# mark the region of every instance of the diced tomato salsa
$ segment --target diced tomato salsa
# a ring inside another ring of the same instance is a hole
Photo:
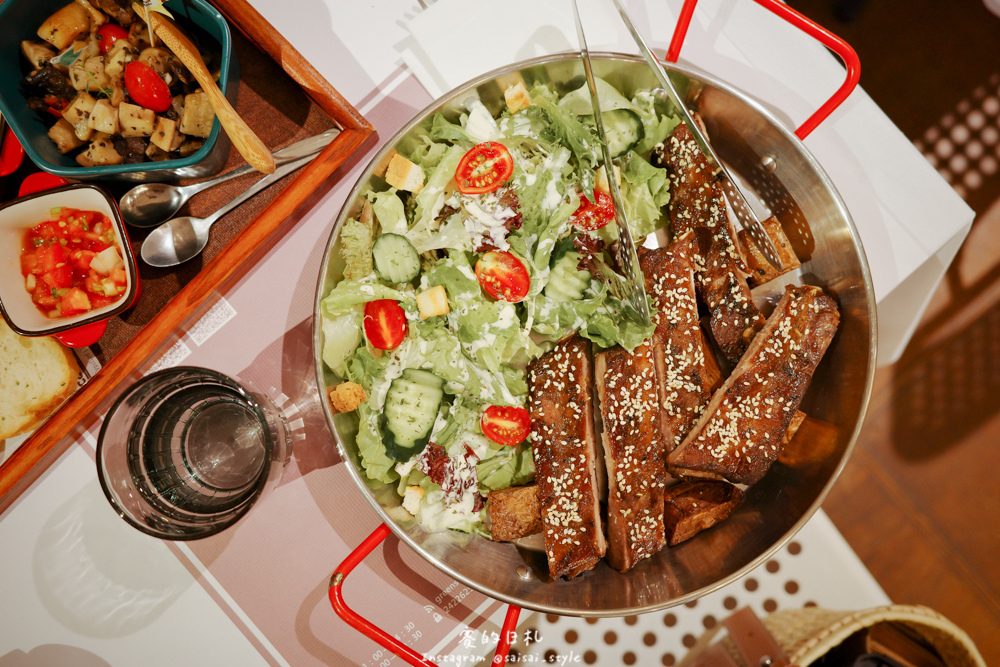
[[[100,212],[58,207],[50,211],[50,219],[35,226],[25,233],[20,256],[22,274],[25,278],[25,286],[37,308],[49,318],[67,317],[90,311],[117,302],[125,294],[127,287],[127,275],[121,249],[112,222]]]

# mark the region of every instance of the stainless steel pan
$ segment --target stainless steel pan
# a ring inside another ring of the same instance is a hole
[[[487,595],[536,611],[584,616],[614,616],[648,612],[684,603],[720,588],[769,558],[807,522],[819,507],[843,467],[856,441],[870,396],[875,367],[876,341],[875,303],[866,259],[850,215],[827,175],[798,138],[765,109],[725,83],[681,66],[671,66],[671,78],[687,98],[695,100],[720,158],[756,191],[762,202],[777,215],[804,265],[788,280],[819,285],[835,296],[841,306],[841,327],[818,370],[801,408],[811,416],[835,424],[840,430],[834,454],[813,467],[793,469],[776,463],[766,477],[749,491],[745,504],[723,523],[674,548],[667,548],[623,576],[604,565],[571,581],[547,578],[544,553],[530,543],[514,546],[460,533],[426,533],[403,508],[392,488],[371,488],[360,467],[355,441],[356,417],[332,413],[324,399],[327,421],[355,482],[392,531],[436,567]],[[317,291],[314,336],[317,380],[321,388],[336,382],[319,358],[322,342],[318,303],[341,276],[342,262],[338,250],[338,234],[346,218],[359,214],[363,192],[386,185],[372,173],[392,147],[407,155],[427,130],[433,113],[440,111],[454,121],[464,109],[461,102],[476,94],[490,110],[498,113],[504,103],[502,84],[518,73],[529,86],[543,82],[564,93],[583,84],[583,68],[577,53],[528,60],[481,76],[429,105],[384,145],[358,180],[337,220],[325,254]],[[631,96],[634,90],[658,87],[651,71],[641,58],[618,54],[593,54],[594,72]],[[780,292],[782,283],[760,287],[754,295],[762,300]]]

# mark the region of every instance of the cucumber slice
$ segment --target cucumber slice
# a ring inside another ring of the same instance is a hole
[[[617,109],[610,111],[603,111],[602,116],[608,148],[612,158],[620,157],[636,146],[644,137],[644,128],[640,117],[634,112],[628,109]],[[592,114],[586,118],[593,119]]]
[[[544,289],[545,296],[559,303],[563,303],[582,299],[585,291],[590,285],[591,276],[589,272],[577,269],[580,256],[575,250],[563,254],[552,269],[547,283]]]
[[[392,233],[386,233],[379,236],[375,241],[372,248],[372,256],[374,269],[379,277],[386,282],[397,284],[410,282],[418,276],[420,271],[420,259],[417,250],[405,236]]]
[[[427,370],[405,368],[400,377],[392,381],[386,395],[383,417],[383,443],[389,458],[398,462],[406,462],[424,449],[428,443],[444,397],[444,380]]]

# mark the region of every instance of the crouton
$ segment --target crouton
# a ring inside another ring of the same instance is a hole
[[[522,80],[504,90],[504,95],[507,107],[511,113],[515,113],[520,110],[527,108],[531,103],[530,96]]]
[[[421,319],[427,319],[435,316],[444,315],[451,311],[448,303],[446,290],[442,285],[438,285],[417,295],[416,299]]]
[[[389,162],[385,178],[388,184],[398,189],[418,193],[423,188],[425,177],[423,170],[418,166],[401,155],[395,154]]]
[[[490,528],[492,539],[496,541],[511,541],[542,531],[541,514],[541,503],[536,485],[529,486],[513,487],[491,492],[488,497],[488,513],[491,523]]]
[[[367,399],[364,390],[361,385],[351,382],[344,382],[332,388],[329,393],[330,404],[334,411],[339,412],[349,412],[354,410]]]
[[[374,175],[381,178],[385,177],[390,162],[398,154],[395,149],[391,149],[380,159],[373,172]]]
[[[405,487],[402,504],[403,508],[412,515],[416,516],[419,509],[420,503],[424,495],[424,488],[415,485]]]

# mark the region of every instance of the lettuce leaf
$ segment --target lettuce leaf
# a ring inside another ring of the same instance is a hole
[[[480,491],[485,493],[492,491],[525,484],[534,479],[535,470],[531,448],[525,442],[513,447],[498,447],[494,455],[480,461],[477,466],[477,473],[479,480]]]
[[[348,371],[346,362],[348,358],[360,345],[362,338],[360,313],[355,310],[332,318],[321,314],[321,324],[323,336],[322,358],[327,367],[341,377],[347,377]]]
[[[378,420],[378,413],[374,412],[366,402],[361,404],[358,409],[360,417],[359,430],[356,441],[362,467],[366,475],[370,480],[387,484],[392,483],[400,477],[394,469],[396,462],[392,460],[386,455]]]
[[[454,178],[458,165],[467,150],[460,146],[450,146],[430,172],[424,187],[414,196],[415,202],[413,223],[405,234],[420,254],[429,250],[451,247],[466,247],[472,243],[459,220],[456,224],[450,219],[443,229],[436,219],[444,205],[445,197],[444,188]]]
[[[404,310],[412,314],[417,312],[415,297],[412,291],[406,291],[387,286],[371,277],[367,279],[358,281],[350,280],[341,280],[321,302],[321,314],[331,319],[352,312],[356,306],[372,301],[382,299],[393,299],[400,303]]]
[[[369,192],[367,196],[372,205],[374,215],[381,227],[383,232],[388,233],[405,234],[408,227],[403,203],[393,187],[387,191],[381,192]]]
[[[461,126],[450,122],[440,113],[435,113],[432,118],[431,128],[429,134],[430,138],[434,141],[447,141],[456,144],[461,143],[466,145],[466,150],[478,142]]]
[[[526,362],[537,349],[523,328],[514,305],[506,302],[487,299],[479,285],[472,267],[464,252],[451,251],[447,257],[434,265],[425,275],[429,286],[444,286],[451,309],[446,318],[451,330],[455,332],[467,356],[495,375],[502,374],[506,365],[516,359]]]
[[[589,199],[593,199],[593,191],[596,166],[600,161],[600,147],[596,138],[571,110],[560,106],[554,94],[545,85],[538,85],[533,88],[530,94],[533,103],[544,111],[549,121],[548,138],[552,144],[561,143],[569,148],[576,159],[579,168],[580,188]],[[542,138],[546,138],[544,132]]]
[[[624,161],[622,172],[622,196],[626,215],[634,238],[639,239],[666,225],[669,222],[662,209],[670,200],[668,177],[665,169],[654,167],[635,152],[630,152]]]
[[[639,153],[644,154],[650,151],[658,144],[662,144],[669,135],[682,120],[676,115],[667,116],[657,113],[655,106],[656,98],[650,91],[639,91],[633,99],[634,105],[633,109],[641,118],[644,130],[644,137],[637,145],[634,150]]]
[[[358,280],[370,276],[373,272],[373,267],[371,251],[374,240],[374,225],[361,222],[352,218],[346,221],[339,235],[341,246],[340,251],[345,263],[343,278],[349,280]]]

